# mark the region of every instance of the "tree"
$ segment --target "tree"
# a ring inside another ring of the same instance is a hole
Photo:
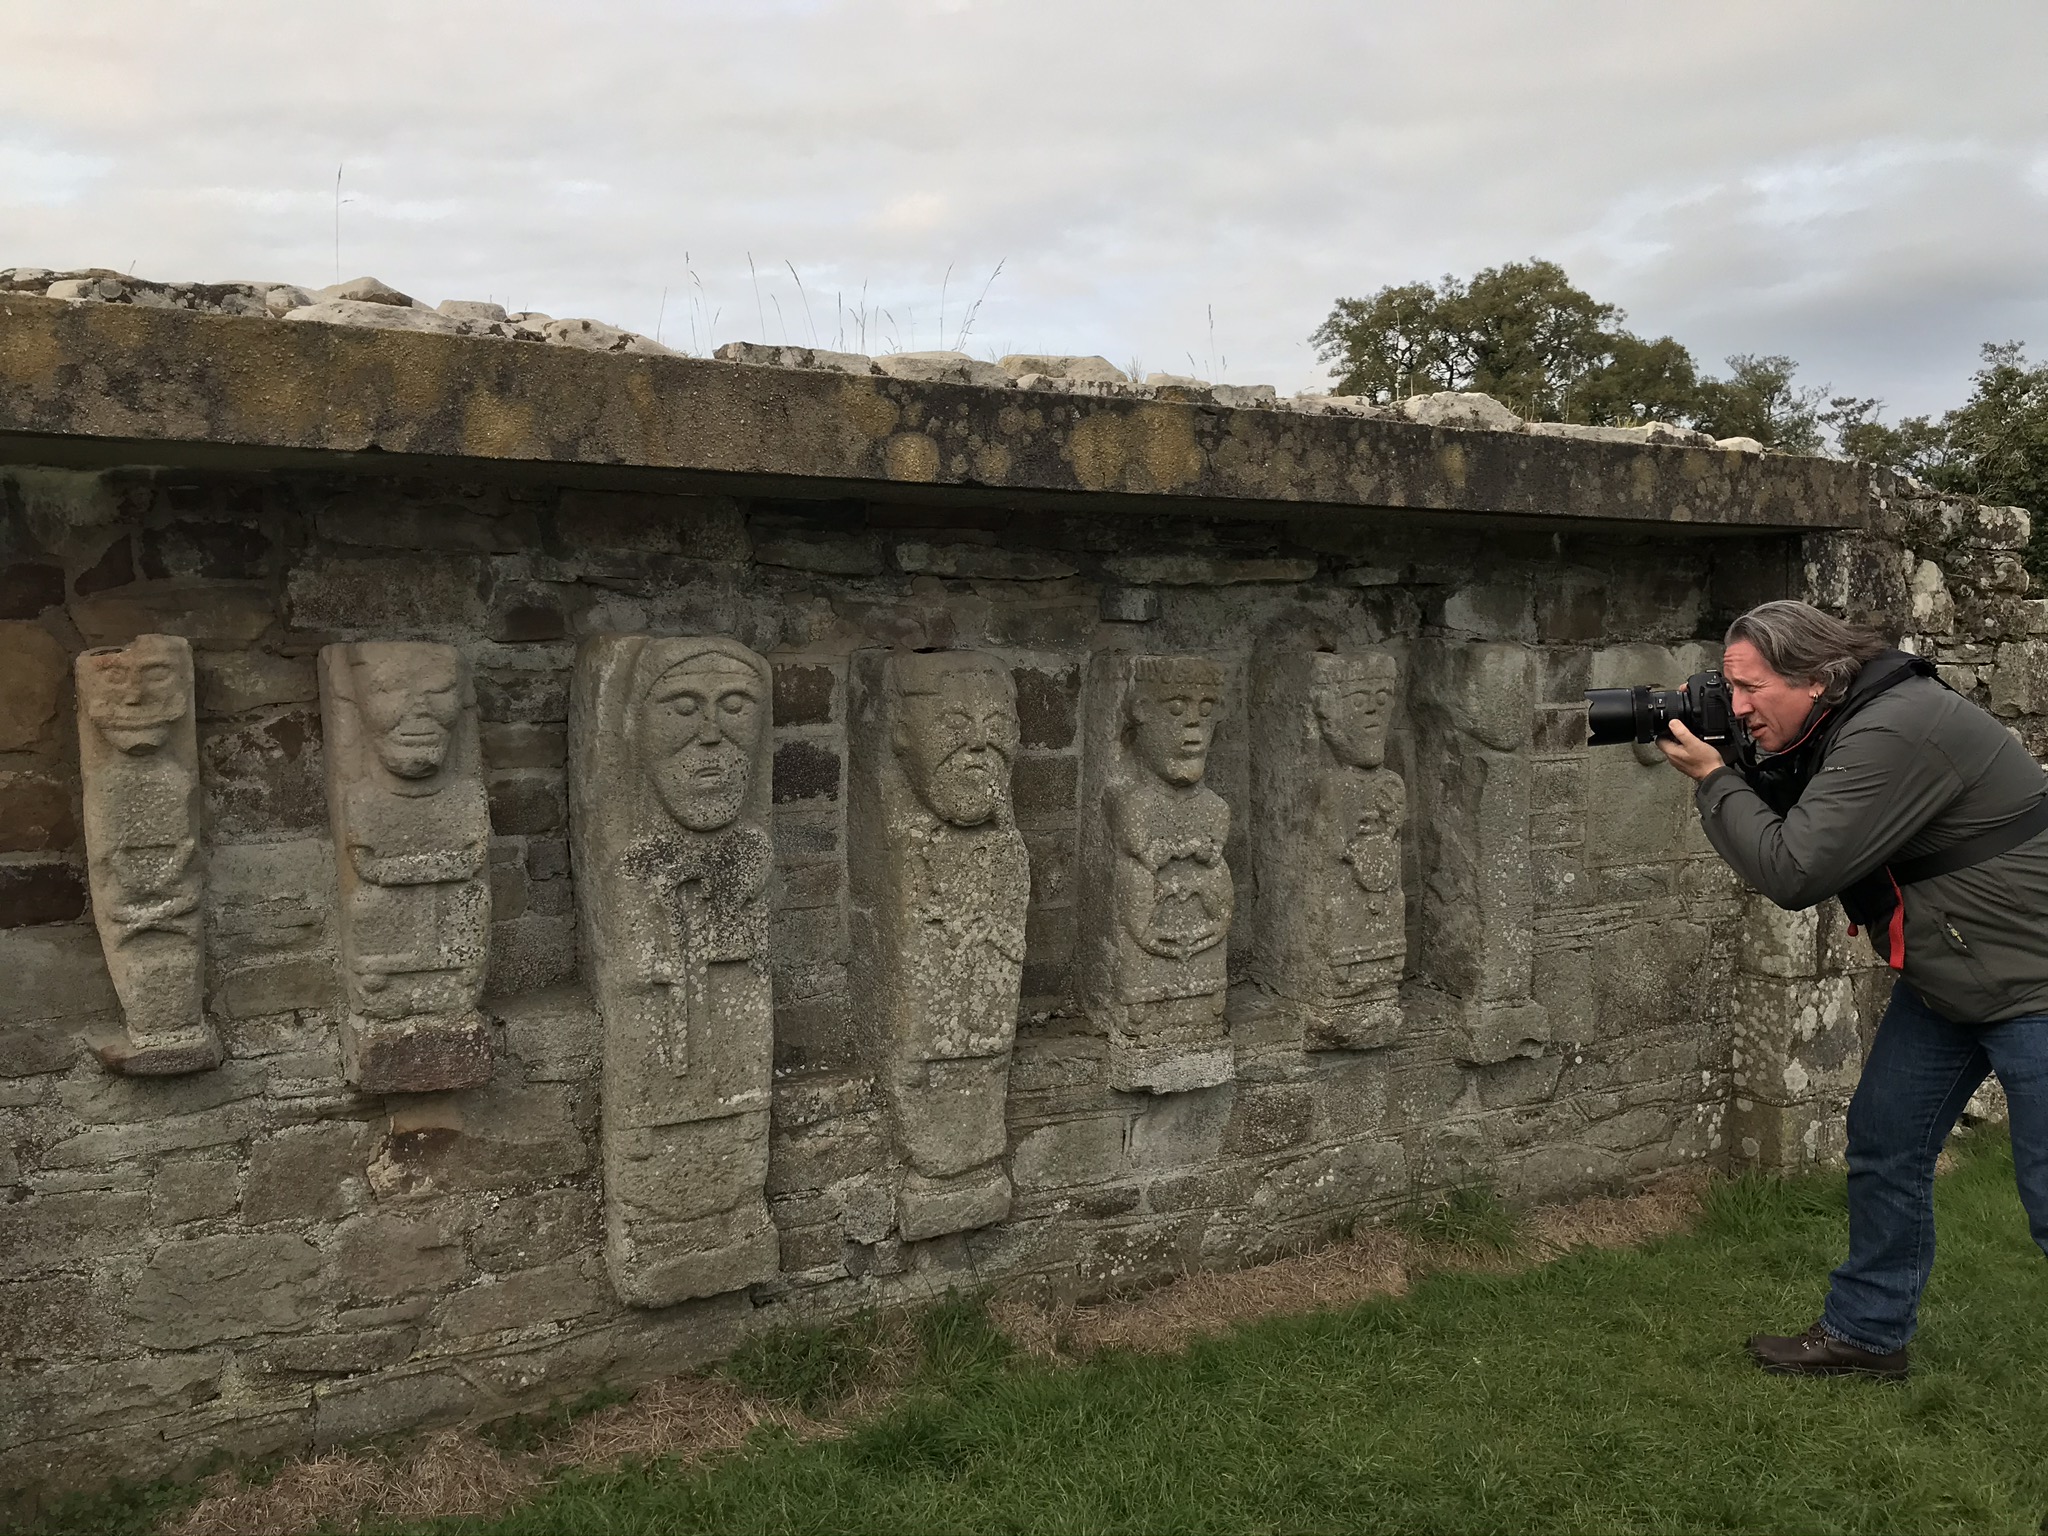
[[[1844,454],[1904,469],[1943,489],[2029,509],[2035,523],[2025,564],[2036,583],[2048,587],[2048,365],[2029,367],[2022,343],[1984,344],[1971,398],[1936,421],[1924,416],[1904,419],[1895,429],[1880,422],[1881,401],[1846,397],[1832,400],[1830,416]]]
[[[1801,389],[1792,383],[1797,366],[1790,357],[1738,354],[1727,359],[1731,375],[1726,379],[1702,379],[1690,413],[1693,423],[1716,438],[1749,437],[1769,447],[1792,453],[1819,454],[1823,447],[1821,415],[1825,388]]]
[[[1767,446],[1798,452],[1819,452],[1822,390],[1802,390],[1792,384],[1795,366],[1788,357],[1730,357],[1728,379],[1703,377],[1689,351],[1669,335],[1648,341],[1622,328],[1625,313],[1573,285],[1557,263],[1533,259],[1482,270],[1467,282],[1447,275],[1438,282],[1387,286],[1368,298],[1341,298],[1311,339],[1336,376],[1336,393],[1361,395],[1383,404],[1436,390],[1469,390],[1491,394],[1529,419],[1626,426],[1652,421],[1698,426],[1718,436],[1752,436]]]

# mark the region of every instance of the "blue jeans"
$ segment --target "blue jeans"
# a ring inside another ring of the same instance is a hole
[[[1846,1342],[1884,1354],[1903,1348],[1915,1333],[1919,1300],[1934,1265],[1935,1237],[1932,1193],[1936,1158],[1964,1106],[1988,1074],[1995,1072],[2007,1094],[2018,1188],[2035,1242],[2048,1252],[2048,1015],[2029,1015],[1990,1025],[1957,1025],[1932,1010],[1901,980],[1879,1027],[1848,1112],[1849,1258],[1834,1271],[1821,1321],[1826,1332]]]

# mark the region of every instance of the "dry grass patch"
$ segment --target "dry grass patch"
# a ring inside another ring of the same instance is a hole
[[[355,1532],[370,1524],[423,1521],[450,1516],[487,1517],[506,1512],[529,1499],[559,1471],[665,1459],[681,1465],[737,1449],[762,1425],[776,1426],[799,1438],[814,1439],[844,1433],[851,1416],[824,1420],[751,1394],[719,1375],[662,1380],[640,1390],[631,1401],[594,1411],[536,1449],[507,1455],[469,1427],[433,1431],[400,1454],[345,1450],[285,1463],[266,1482],[245,1482],[232,1470],[215,1475],[202,1500],[163,1528],[167,1536],[277,1536],[313,1530]],[[870,1413],[880,1405],[880,1393],[869,1388],[858,1407]]]
[[[1190,1273],[1162,1287],[1089,1306],[1042,1307],[1024,1302],[993,1303],[990,1316],[1019,1349],[1041,1360],[1080,1358],[1111,1348],[1161,1355],[1263,1318],[1341,1309],[1373,1299],[1403,1294],[1425,1273],[1517,1269],[1556,1258],[1579,1247],[1622,1248],[1687,1229],[1698,1216],[1711,1178],[1705,1169],[1688,1169],[1627,1195],[1590,1197],[1565,1205],[1534,1209],[1515,1224],[1515,1245],[1499,1247],[1431,1235],[1427,1220],[1415,1228],[1364,1228],[1345,1240],[1246,1270]]]

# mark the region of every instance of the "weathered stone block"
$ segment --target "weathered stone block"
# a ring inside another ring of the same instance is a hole
[[[367,1127],[350,1121],[285,1130],[255,1141],[250,1148],[248,1179],[241,1212],[248,1225],[284,1220],[324,1221],[339,1218],[349,1209],[349,1185],[363,1178],[372,1139]]]
[[[773,799],[776,804],[791,804],[808,801],[835,801],[839,798],[841,762],[837,753],[808,738],[796,738],[782,742],[775,750],[773,766]]]
[[[218,1033],[203,1011],[204,872],[191,648],[183,638],[146,634],[125,647],[88,650],[77,658],[84,819],[95,919],[124,1017],[123,1033],[94,1042],[95,1053],[110,1071],[152,1076],[191,1072],[218,1066],[223,1054]]]
[[[897,1142],[913,1176],[901,1199],[906,1238],[939,1236],[953,1219],[994,1220],[1007,1212],[1007,1179],[1002,1172],[1009,1059],[1016,1026],[1031,872],[1011,801],[1011,770],[1020,737],[1010,672],[991,659],[972,652],[863,656],[853,678],[852,727],[856,768],[850,868],[854,883],[853,1012],[866,1023],[890,1098]]]
[[[491,912],[486,866],[490,831],[482,773],[477,708],[466,662],[453,647],[423,643],[379,642],[324,647],[320,667],[329,802],[338,876],[339,949],[348,1002],[342,1027],[343,1068],[350,1082],[367,1092],[430,1092],[471,1086],[488,1079],[492,1069],[488,1031],[478,1008],[484,983]]]
[[[234,1159],[219,1157],[167,1159],[151,1181],[151,1218],[158,1227],[169,1228],[186,1222],[231,1214],[240,1202],[240,1167]]]
[[[605,1309],[610,1299],[603,1275],[591,1273],[587,1260],[570,1259],[482,1280],[448,1296],[434,1313],[434,1322],[444,1336],[459,1338],[529,1327],[586,1316]]]
[[[69,662],[64,649],[39,623],[12,620],[0,622],[0,751],[9,752],[35,749],[52,743],[63,681]]]
[[[86,907],[86,887],[74,865],[50,859],[0,865],[0,929],[73,922],[84,914]]]
[[[133,1125],[165,1118],[188,1115],[253,1098],[262,1092],[265,1072],[259,1063],[233,1063],[218,1072],[170,1083],[145,1083],[102,1077],[69,1080],[60,1085],[57,1098],[67,1112],[89,1125]]]
[[[550,1189],[506,1198],[495,1205],[470,1234],[469,1249],[480,1266],[493,1271],[529,1268],[600,1246],[601,1238],[601,1205],[592,1193],[579,1189]]]
[[[313,1448],[323,1450],[421,1427],[458,1421],[478,1405],[479,1393],[461,1378],[444,1370],[404,1376],[378,1376],[319,1391],[314,1396]]]
[[[0,853],[39,852],[66,852],[77,845],[80,833],[69,786],[50,774],[39,771],[0,771]]]
[[[833,668],[825,665],[778,663],[773,668],[773,717],[778,727],[783,728],[830,724],[833,719],[835,676]]]
[[[392,1116],[391,1128],[367,1170],[371,1186],[393,1197],[468,1190],[501,1189],[559,1179],[581,1172],[591,1161],[584,1135],[572,1115],[568,1088],[558,1084],[538,1083],[520,1086],[498,1078],[484,1087],[446,1096],[423,1096]]]
[[[113,1015],[120,1007],[94,929],[83,925],[62,926],[0,929],[0,973],[8,977],[8,985],[0,990],[0,1040],[9,1028],[54,1020],[70,1022],[74,1028],[85,1021]],[[60,1058],[47,1065],[8,1065],[12,1053],[0,1045],[0,1077],[56,1069],[68,1063],[74,1052],[67,1047]]]
[[[257,650],[231,651],[205,651],[194,653],[199,715],[209,718],[226,718],[265,708],[316,702],[318,689],[312,657],[280,656]]]
[[[317,1333],[276,1340],[253,1351],[250,1357],[258,1370],[271,1374],[350,1376],[364,1374],[399,1365],[411,1356],[418,1336],[415,1328],[401,1326],[358,1330],[342,1333]]]
[[[168,1243],[157,1249],[141,1268],[125,1302],[139,1340],[156,1349],[186,1349],[218,1341],[299,1330],[313,1320],[320,1306],[321,1254],[309,1241],[295,1233],[211,1237]]]
[[[1088,779],[1083,783],[1082,890],[1080,976],[1084,1007],[1110,1039],[1110,1086],[1124,1091],[1183,1092],[1227,1081],[1235,1069],[1224,1013],[1226,942],[1236,901],[1231,872],[1223,857],[1231,816],[1225,801],[1202,783],[1224,695],[1223,668],[1206,658],[1190,656],[1098,657],[1088,682]]]
[[[1789,1104],[1832,1094],[1845,1100],[1856,1084],[1862,1065],[1861,1014],[1852,977],[1836,976],[1786,981],[1737,975],[1733,999],[1735,1037],[1733,1061],[1735,1094],[1740,1098],[1774,1104]]]
[[[339,1229],[334,1251],[335,1277],[350,1298],[387,1298],[440,1290],[461,1280],[469,1269],[452,1216],[441,1214],[411,1217],[385,1212],[374,1212],[353,1218]]]
[[[44,1273],[134,1246],[148,1228],[150,1196],[139,1190],[89,1190],[44,1195],[5,1206],[6,1220],[0,1223],[0,1273],[17,1276]]]
[[[774,858],[769,834],[772,673],[762,657],[730,640],[600,636],[587,641],[579,654],[571,722],[571,779],[582,945],[604,1031],[603,1126],[608,1264],[620,1298],[635,1306],[663,1306],[773,1278],[778,1248],[765,1200],[773,1032],[767,933]]]
[[[41,1160],[46,1169],[96,1168],[163,1153],[219,1146],[245,1139],[261,1118],[260,1102],[247,1099],[200,1113],[155,1118],[128,1125],[96,1127],[58,1141],[46,1149]]]
[[[88,1277],[64,1276],[50,1279],[0,1283],[0,1353],[13,1362],[43,1361],[105,1353],[119,1336],[120,1325],[110,1313],[110,1297]]]
[[[1057,1122],[1027,1132],[1012,1151],[1011,1175],[1019,1189],[1045,1189],[1108,1181],[1122,1175],[1125,1131],[1122,1117],[1097,1115],[1090,1118]]]

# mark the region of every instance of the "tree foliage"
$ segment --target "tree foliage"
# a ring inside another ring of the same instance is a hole
[[[1490,393],[1529,419],[1630,426],[1655,420],[1700,427],[1719,437],[1744,435],[1785,451],[1818,451],[1822,392],[1795,387],[1793,361],[1781,356],[1733,356],[1726,379],[1703,376],[1688,349],[1669,336],[1647,340],[1623,329],[1624,312],[1576,287],[1557,263],[1536,259],[1483,270],[1467,281],[1447,275],[1438,282],[1387,286],[1368,298],[1341,298],[1311,339],[1337,376],[1336,391],[1388,402],[1440,389]]]
[[[1881,400],[1836,396],[1827,415],[1845,455],[1902,468],[1943,489],[1970,495],[1988,502],[2025,507],[2035,516],[2027,564],[2035,582],[2048,586],[2048,364],[2029,367],[2022,343],[1984,344],[1970,399],[1936,419],[1926,416],[1908,417],[1892,428],[1880,422]]]

